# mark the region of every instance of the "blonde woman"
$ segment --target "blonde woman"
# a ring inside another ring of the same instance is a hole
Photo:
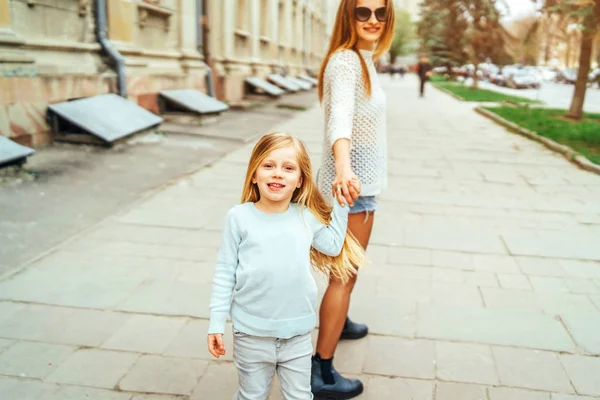
[[[387,153],[385,119],[386,115],[386,97],[379,84],[374,62],[380,55],[388,50],[392,42],[395,20],[393,0],[341,0],[337,14],[328,51],[321,69],[319,80],[319,95],[325,110],[325,133],[322,165],[318,175],[318,184],[322,193],[332,193],[341,204],[345,202],[351,205],[347,227],[365,250],[369,242],[377,204],[376,197],[387,185]],[[368,326],[352,322],[347,316],[350,298],[356,279],[355,275],[347,282],[331,276],[320,310],[320,323],[316,353],[313,358],[312,391],[316,398],[331,399],[348,399],[359,395],[364,390],[360,380],[346,379],[336,372],[332,364],[334,352],[339,339],[359,339],[367,334]],[[358,177],[362,187],[362,193],[357,193],[351,182]]]
[[[239,378],[239,388],[235,400],[266,400],[276,371],[285,399],[308,400],[313,398],[310,386],[312,345],[311,334],[316,324],[317,287],[311,272],[311,264],[346,282],[364,262],[364,251],[353,237],[346,235],[349,207],[335,203],[333,209],[315,187],[308,151],[300,140],[284,133],[272,133],[262,137],[254,148],[248,166],[241,202],[227,213],[214,278],[210,306],[210,321],[208,335],[208,350],[216,359],[225,354],[223,338],[227,317],[230,313],[233,326],[233,355]],[[360,186],[357,181],[352,181],[355,188]]]

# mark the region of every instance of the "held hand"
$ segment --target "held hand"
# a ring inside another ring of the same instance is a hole
[[[352,207],[355,201],[358,197],[360,193],[360,182],[350,168],[348,168],[336,171],[336,177],[332,185],[332,195],[336,198],[340,205],[344,206],[347,204]]]
[[[214,357],[218,358],[222,355],[226,354],[222,338],[223,334],[208,334],[208,350]]]

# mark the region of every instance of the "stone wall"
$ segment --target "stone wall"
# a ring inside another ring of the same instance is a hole
[[[117,92],[116,75],[96,41],[94,12],[96,0],[0,0],[0,134],[28,146],[38,147],[52,143],[52,132],[45,119],[47,105],[74,99]],[[292,74],[305,73],[308,67],[317,70],[324,53],[332,18],[332,11],[339,0],[203,0],[208,2],[209,48],[218,97],[234,103],[245,95],[244,79],[249,76],[263,77],[284,67]],[[128,98],[152,112],[158,113],[157,94],[162,89],[195,88],[205,92],[205,71],[204,55],[197,36],[199,12],[195,0],[107,0],[108,37],[125,59]]]

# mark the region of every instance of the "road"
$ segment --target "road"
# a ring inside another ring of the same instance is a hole
[[[537,99],[543,101],[548,107],[555,108],[569,108],[574,89],[574,85],[570,85],[547,82],[543,83],[541,89],[513,89],[503,88],[486,82],[482,82],[481,87],[513,95],[516,95],[532,99]],[[600,112],[600,89],[595,87],[587,89],[584,110],[588,112]]]

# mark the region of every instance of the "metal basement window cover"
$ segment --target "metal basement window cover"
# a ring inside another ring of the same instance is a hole
[[[318,80],[305,74],[302,74],[297,77],[308,82],[313,83],[311,84],[316,85],[318,84]]]
[[[229,109],[228,105],[195,89],[182,89],[180,90],[164,90],[159,92],[159,100],[162,111],[168,111],[173,108],[185,111],[190,111],[201,114],[215,114],[220,113]]]
[[[301,87],[295,83],[289,80],[278,74],[272,74],[268,76],[269,80],[274,83],[278,86],[284,89],[292,92],[296,92],[302,89],[301,88]]]
[[[163,122],[162,118],[157,116],[134,103],[115,94],[106,94],[78,100],[48,105],[48,117],[53,128],[57,134],[75,133],[72,128],[80,129],[109,143],[135,133],[158,125]]]
[[[259,90],[271,96],[279,96],[285,93],[282,89],[262,79],[255,77],[249,77],[245,79],[246,83],[254,88]]]
[[[286,79],[290,80],[295,83],[299,86],[304,90],[309,90],[312,88],[312,84],[303,80],[293,77],[286,77]]]
[[[5,137],[0,136],[0,166],[1,166],[15,162],[17,162],[35,153],[35,150],[25,146],[23,146]]]

